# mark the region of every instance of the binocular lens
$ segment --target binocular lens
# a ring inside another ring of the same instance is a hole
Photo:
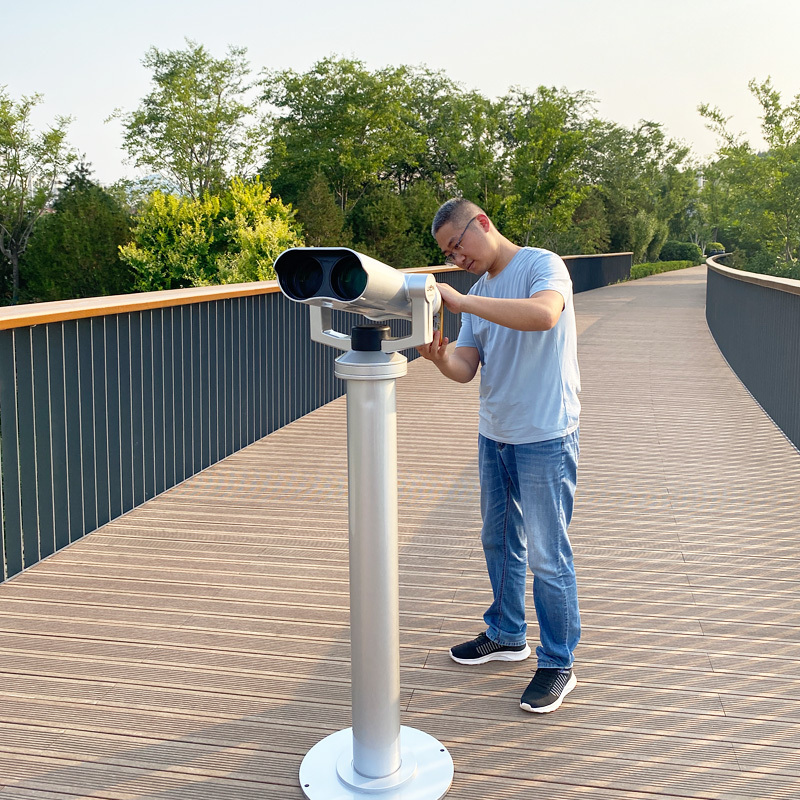
[[[336,263],[331,272],[331,287],[338,297],[346,301],[356,300],[364,291],[367,285],[367,274],[356,255],[346,255]]]
[[[316,258],[300,253],[286,253],[275,265],[283,288],[293,299],[304,300],[313,297],[319,290],[323,281],[323,270]]]

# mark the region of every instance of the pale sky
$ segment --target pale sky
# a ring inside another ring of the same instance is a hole
[[[749,80],[771,78],[786,102],[800,92],[800,2],[796,0],[537,0],[464,0],[439,4],[424,0],[389,3],[359,1],[281,0],[137,0],[128,4],[109,0],[0,0],[4,28],[0,48],[0,82],[15,99],[37,91],[45,96],[35,121],[40,127],[60,114],[74,117],[68,140],[91,161],[96,179],[108,184],[123,176],[135,177],[135,169],[124,164],[119,121],[103,122],[116,107],[131,112],[149,90],[149,75],[140,62],[151,44],[163,49],[181,49],[187,37],[204,45],[217,57],[223,57],[228,45],[245,46],[254,73],[262,68],[306,70],[326,55],[360,58],[370,69],[405,64],[441,69],[462,85],[496,99],[514,85],[531,89],[544,85],[595,92],[598,116],[630,127],[642,118],[662,123],[669,136],[687,142],[700,159],[714,153],[715,141],[695,109],[704,101],[718,106],[755,146],[760,144],[758,108],[747,87]]]

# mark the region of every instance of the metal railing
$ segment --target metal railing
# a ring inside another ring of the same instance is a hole
[[[760,405],[795,446],[800,448],[800,281],[780,278],[729,268],[717,263],[718,256],[707,260],[708,271],[706,305],[706,316],[709,328],[727,362]]]
[[[630,278],[633,254],[629,252],[621,253],[572,256],[565,256],[564,259],[573,282],[573,290],[575,294],[613,284]]]
[[[274,282],[259,283],[18,306],[0,311],[0,581],[8,578],[225,457],[345,393],[343,382],[332,376],[336,351],[308,340],[308,307],[285,301]],[[577,287],[619,280],[618,273],[630,272],[631,255],[565,258]],[[475,277],[455,268],[427,268],[439,279],[467,292]],[[459,319],[446,313],[443,331],[452,340],[458,335]],[[348,313],[334,321],[343,331],[359,319]],[[405,321],[393,323],[396,335],[404,333]]]

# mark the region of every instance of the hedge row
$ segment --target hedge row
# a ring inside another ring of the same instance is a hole
[[[683,269],[698,265],[698,262],[690,260],[682,260],[680,261],[675,261],[653,262],[636,264],[631,267],[631,280],[665,272]]]

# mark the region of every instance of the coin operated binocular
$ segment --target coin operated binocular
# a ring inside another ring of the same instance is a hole
[[[399,598],[396,397],[396,379],[406,374],[407,360],[400,350],[430,343],[443,303],[432,274],[406,274],[347,248],[291,248],[280,255],[274,265],[283,295],[310,306],[311,340],[345,351],[335,359],[334,375],[347,383],[347,427],[352,727],[326,736],[309,750],[301,763],[299,779],[308,800],[360,800],[369,796],[387,800],[441,800],[451,785],[454,772],[452,757],[438,740],[425,732],[400,724]],[[349,334],[333,330],[334,309],[361,314],[378,324],[354,326]],[[410,334],[393,338],[386,320],[410,319]]]
[[[275,266],[280,289],[288,299],[310,305],[311,340],[346,351],[351,349],[352,342],[349,334],[333,330],[332,313],[334,309],[361,314],[378,323],[392,319],[407,319],[411,321],[411,333],[407,336],[382,339],[381,352],[389,353],[430,343],[442,309],[442,299],[431,274],[405,274],[374,259],[347,248],[306,247],[288,249],[277,258]]]

